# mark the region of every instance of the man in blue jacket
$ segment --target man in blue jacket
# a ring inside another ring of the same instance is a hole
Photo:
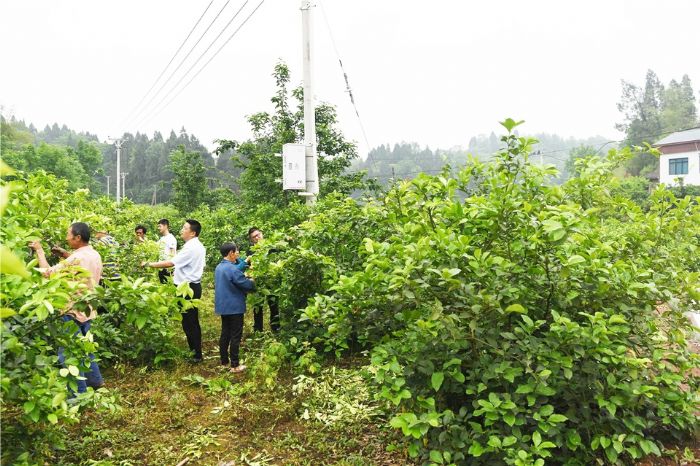
[[[246,294],[254,289],[254,282],[245,276],[238,265],[239,251],[235,243],[228,243],[221,244],[220,251],[223,258],[215,270],[215,313],[221,316],[222,328],[219,342],[221,365],[231,365],[230,373],[239,373],[245,370],[246,366],[240,364],[239,355],[239,348],[242,335],[244,314],[246,309]]]

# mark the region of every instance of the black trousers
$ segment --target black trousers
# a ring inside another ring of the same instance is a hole
[[[194,354],[194,359],[202,359],[201,329],[198,316],[198,310],[195,306],[182,313],[182,327],[186,336],[189,348]],[[190,283],[189,286],[194,291],[193,299],[197,299],[201,298],[202,290],[200,283]]]
[[[273,295],[267,297],[267,302],[270,309],[270,327],[273,332],[277,332],[280,328],[279,311],[278,300],[277,296],[271,296]],[[253,330],[263,332],[263,306],[253,308],[254,323]]]
[[[226,365],[231,364],[231,367],[236,367],[240,364],[239,357],[239,349],[243,330],[244,314],[234,314],[230,315],[222,315],[221,320],[222,324],[221,333],[219,344],[221,364]]]
[[[168,282],[168,278],[172,276],[172,271],[169,269],[159,269],[158,274],[159,279],[161,284],[164,284]]]

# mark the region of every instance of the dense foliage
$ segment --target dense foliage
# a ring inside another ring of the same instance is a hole
[[[699,357],[688,350],[689,325],[682,315],[698,299],[700,208],[689,196],[681,200],[662,188],[653,193],[646,211],[610,191],[613,169],[634,155],[628,151],[610,151],[606,158],[590,157],[576,161],[578,176],[560,187],[546,182],[557,174],[550,168],[530,164],[527,157],[532,141],[510,133],[502,139],[506,147],[490,165],[472,161],[455,176],[422,176],[394,187],[383,200],[360,205],[350,201],[330,200],[289,238],[283,238],[266,248],[287,248],[282,258],[273,256],[255,272],[279,276],[275,291],[285,305],[290,328],[322,349],[339,355],[358,348],[370,351],[379,396],[397,406],[391,423],[410,439],[408,453],[435,464],[590,464],[597,460],[621,464],[661,450],[661,442],[681,439],[697,427]],[[510,132],[516,124],[509,120],[504,124]]]
[[[42,172],[27,175],[4,169],[2,187],[3,220],[0,229],[2,248],[2,278],[0,288],[2,311],[1,375],[3,431],[3,463],[11,458],[41,458],[51,446],[60,447],[60,436],[56,435],[62,423],[78,422],[82,406],[117,409],[114,398],[104,388],[71,397],[77,388],[77,379],[89,366],[88,354],[95,353],[99,358],[157,364],[180,355],[175,339],[181,306],[187,306],[172,285],[159,285],[152,275],[138,278],[130,273],[139,270],[136,261],[151,257],[157,250],[125,241],[117,255],[122,277],[90,293],[84,291],[76,277],[87,273],[79,268],[68,267],[46,279],[36,268],[36,259],[28,253],[27,241],[41,240],[45,247],[61,243],[72,221],[86,221],[98,230],[130,231],[131,225],[117,226],[116,220],[106,215],[119,209],[109,200],[92,201],[87,190],[68,191],[68,182]],[[84,309],[88,306],[100,309],[100,315],[86,337],[76,337],[73,322],[64,323],[60,317],[70,305]],[[122,206],[123,220],[137,219],[138,212],[127,213],[129,206]],[[66,357],[63,366],[56,362],[60,347]]]

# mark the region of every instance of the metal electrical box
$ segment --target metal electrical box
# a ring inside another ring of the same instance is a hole
[[[283,152],[282,156],[283,164],[283,190],[304,190],[306,187],[306,169],[305,165],[306,157],[306,146],[303,144],[288,143],[283,145]]]

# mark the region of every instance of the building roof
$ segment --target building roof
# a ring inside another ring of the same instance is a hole
[[[700,141],[700,127],[696,127],[691,129],[675,132],[663,138],[654,144],[656,146],[662,146],[685,143],[690,142]]]

